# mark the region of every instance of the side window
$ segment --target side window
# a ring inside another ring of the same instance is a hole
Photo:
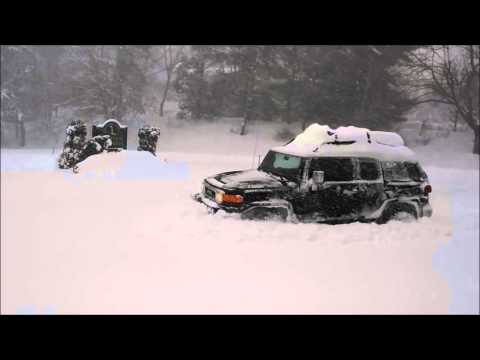
[[[312,160],[310,168],[309,175],[311,177],[314,170],[317,171],[325,171],[325,181],[352,181],[354,177],[354,166],[353,162],[351,158],[317,158]]]
[[[383,163],[384,177],[386,181],[409,181],[414,180],[410,176],[408,168],[404,163],[400,162],[387,161]]]
[[[405,163],[409,176],[412,180],[420,182],[420,181],[424,181],[427,177],[425,173],[418,164],[414,163]]]
[[[380,171],[378,165],[376,161],[371,159],[359,159],[360,167],[360,178],[363,180],[375,180],[379,179],[380,175]]]

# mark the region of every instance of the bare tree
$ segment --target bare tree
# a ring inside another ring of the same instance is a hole
[[[160,106],[159,113],[162,118],[164,115],[164,107],[170,87],[172,80],[173,75],[175,70],[177,66],[181,61],[184,54],[184,46],[175,46],[168,45],[160,47],[160,61],[162,65],[161,71],[166,73],[166,82],[163,91],[162,97],[160,102]]]
[[[73,105],[77,107],[77,111],[87,115],[100,114],[107,118],[113,118],[121,120],[130,113],[144,113],[143,102],[144,91],[146,84],[146,76],[143,62],[147,62],[148,52],[144,47],[131,45],[111,46],[98,45],[100,46],[76,46],[71,48],[67,57],[65,70],[70,74],[67,84],[71,92],[71,99],[55,106],[62,106]]]
[[[480,97],[479,93],[480,45],[451,46],[444,45],[442,46],[429,46],[410,53],[406,65],[408,85],[415,96],[415,103],[436,102],[451,105],[460,118],[474,131],[474,140],[473,153],[479,154],[480,129],[479,110]]]

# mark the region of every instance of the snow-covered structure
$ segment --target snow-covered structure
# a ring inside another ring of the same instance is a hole
[[[272,150],[293,155],[302,156],[358,156],[372,157],[387,161],[390,160],[415,161],[415,153],[406,146],[401,136],[393,132],[373,131],[369,129],[350,126],[333,129],[326,125],[312,124],[300,134],[291,141],[285,145],[273,148]]]
[[[148,126],[144,126],[138,130],[139,145],[137,149],[139,151],[147,151],[151,153],[156,157],[156,148],[158,139],[160,135],[160,129],[154,127]]]
[[[82,153],[86,140],[87,131],[86,126],[81,120],[73,120],[69,125],[66,130],[66,138],[63,150],[58,160],[58,165],[60,169],[65,169],[72,168],[77,163],[82,160]]]
[[[126,125],[122,125],[120,122],[115,119],[107,119],[104,123],[97,125],[93,125],[92,130],[92,137],[101,136],[110,136],[111,142],[110,147],[120,149],[127,149],[127,134],[128,128]]]

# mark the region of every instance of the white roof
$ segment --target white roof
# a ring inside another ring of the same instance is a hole
[[[368,129],[351,126],[332,129],[325,125],[311,124],[304,132],[300,134],[290,143],[286,145],[273,148],[272,150],[287,154],[306,157],[366,157],[375,158],[384,161],[417,161],[414,152],[404,145],[404,142],[400,135],[390,132],[372,131]],[[349,141],[355,141],[351,144],[329,144],[333,142],[347,142]]]

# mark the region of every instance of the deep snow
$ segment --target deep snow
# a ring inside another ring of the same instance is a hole
[[[478,313],[478,158],[461,149],[457,142],[448,148],[433,144],[417,151],[425,166],[433,187],[432,200],[434,217],[409,224],[394,222],[381,226],[370,224],[327,225],[248,222],[226,214],[208,215],[201,205],[192,201],[189,195],[198,191],[202,178],[223,171],[250,168],[267,149],[279,141],[272,140],[272,129],[259,127],[259,133],[242,138],[212,123],[192,129],[172,129],[163,132],[159,140],[158,157],[133,151],[88,158],[78,174],[54,169],[56,155],[48,151],[2,150],[1,197],[2,313],[299,313]],[[456,146],[455,152],[446,152]]]

